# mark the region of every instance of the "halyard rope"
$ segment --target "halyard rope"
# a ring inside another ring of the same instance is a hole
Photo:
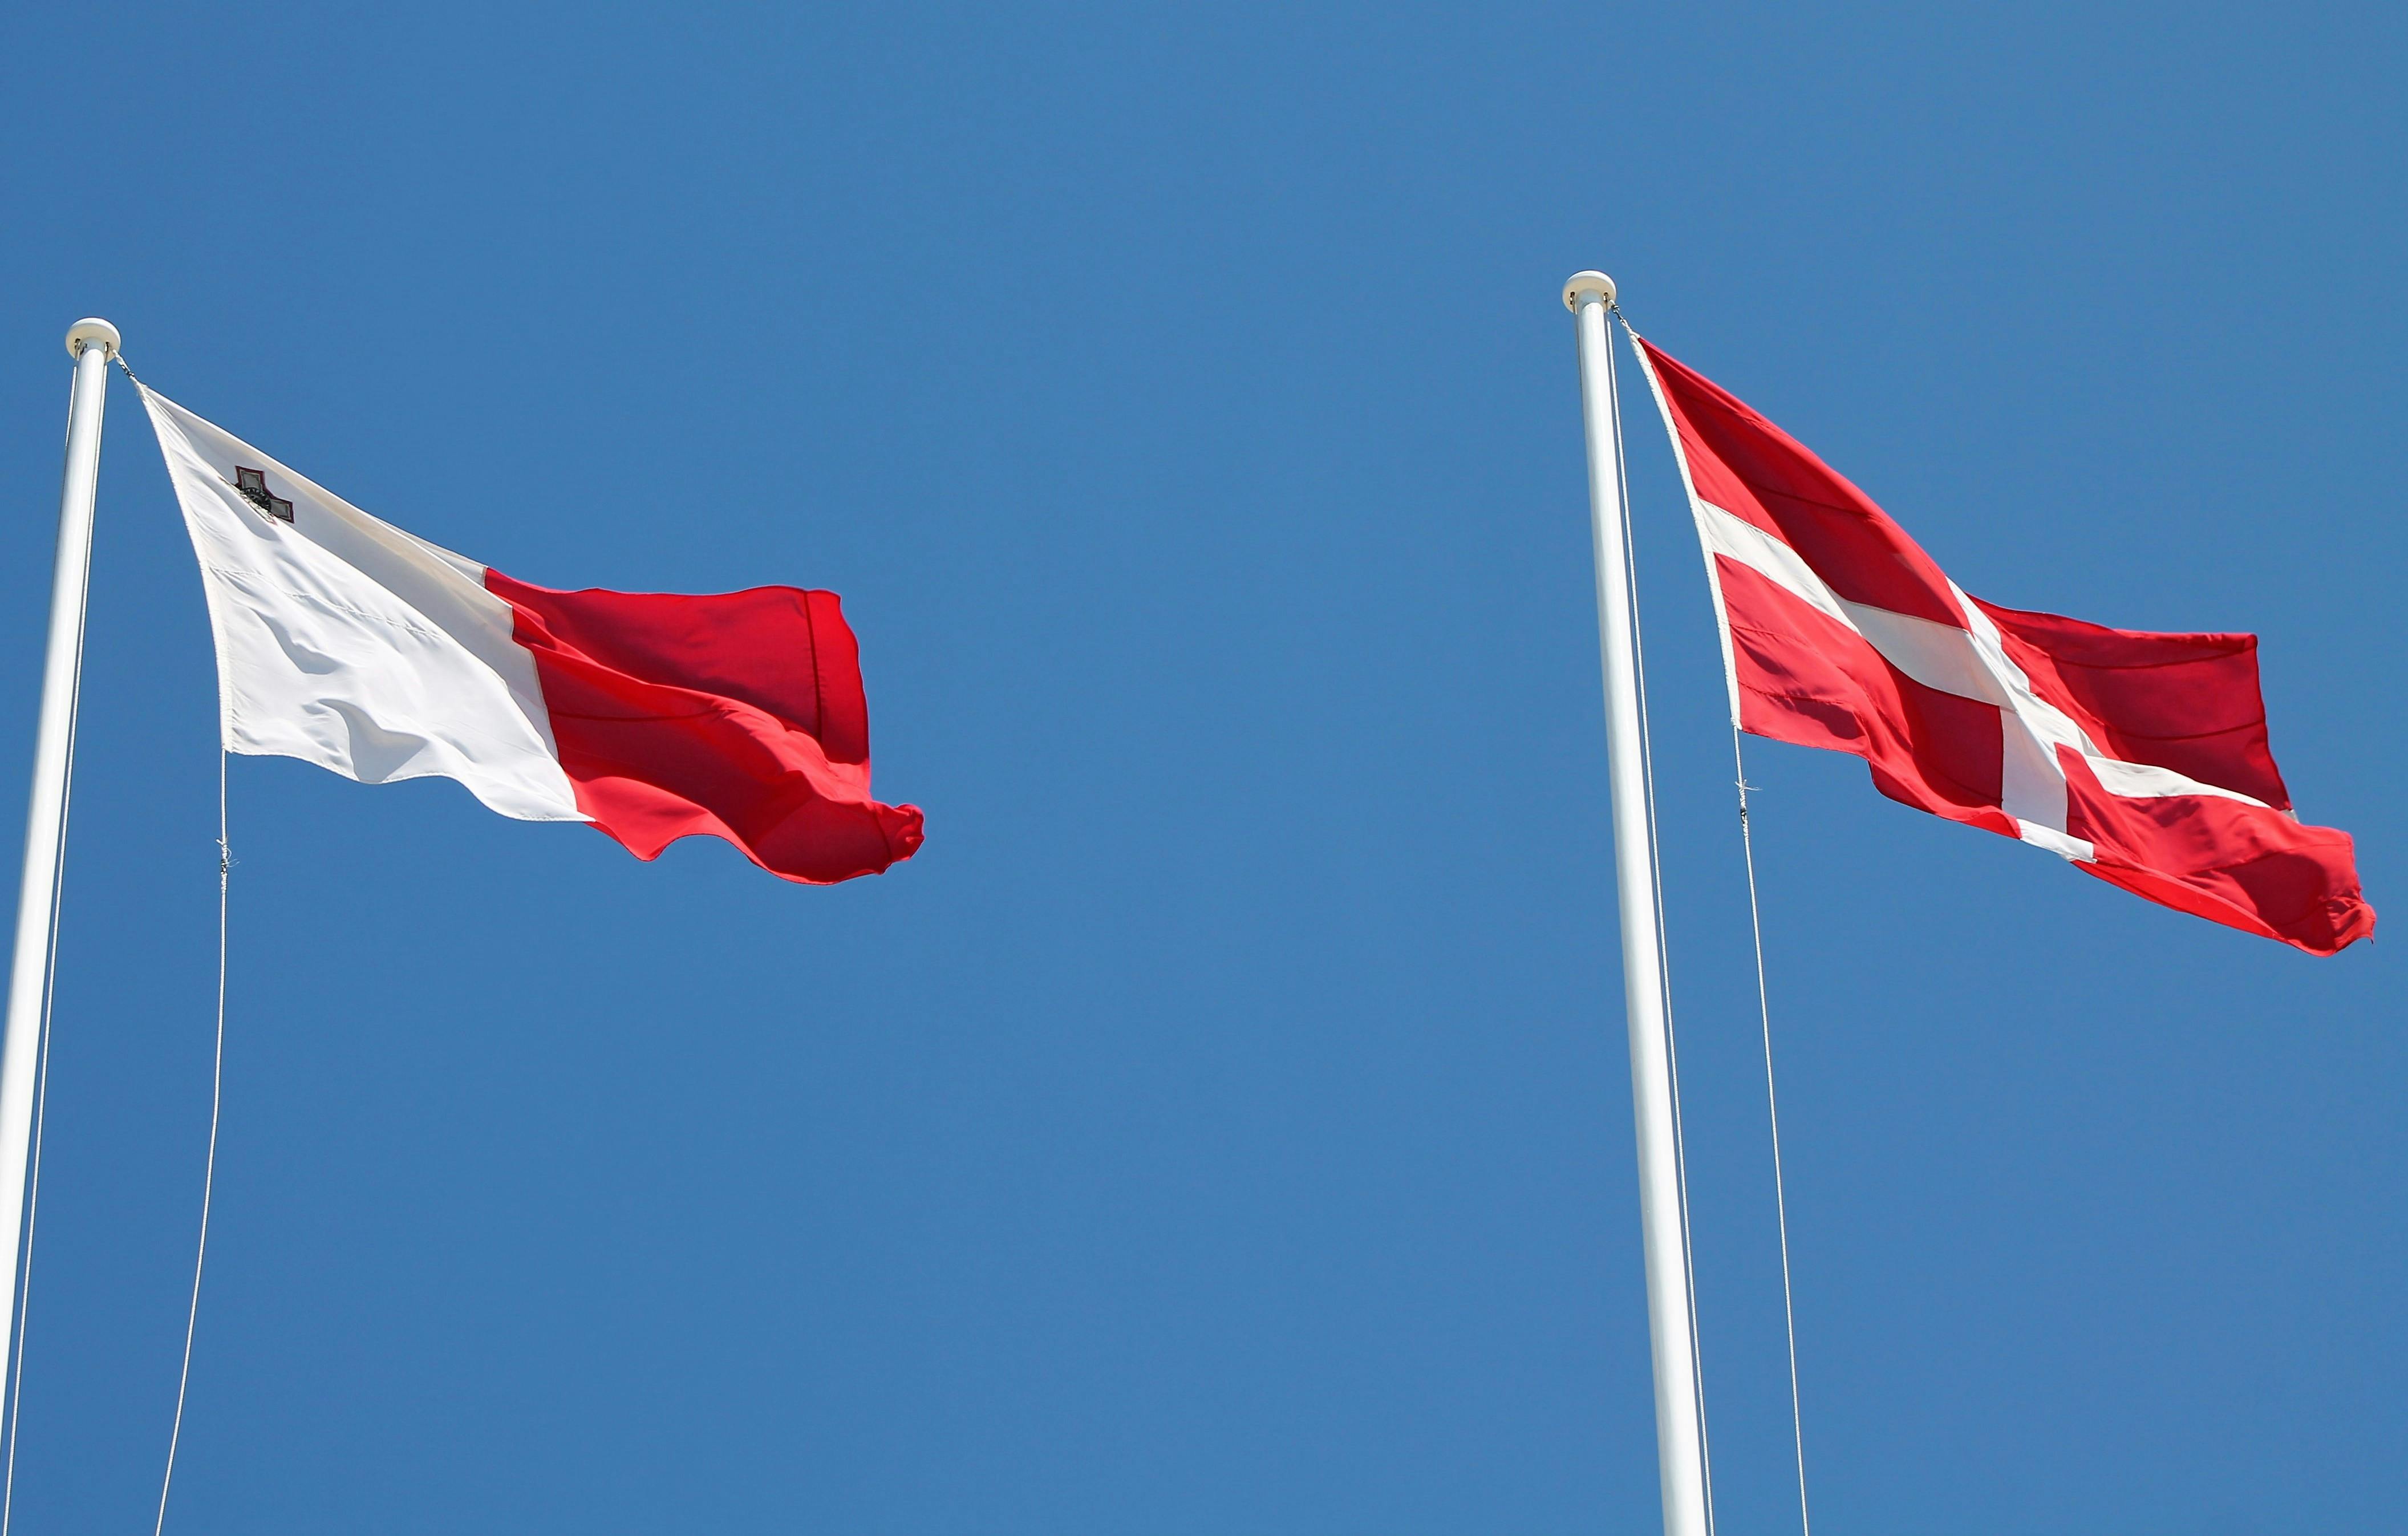
[[[177,1400],[153,1536],[163,1532],[187,1393],[199,1297],[208,1240],[222,1098],[225,1016],[228,896],[231,856],[227,834],[226,785],[228,755],[221,744],[220,760],[220,829],[218,838],[220,890],[217,1006],[210,1118],[200,1227]]]
[[[1697,1385],[1697,1425],[1708,1536],[1714,1529],[1711,1457],[1707,1433],[1685,1159],[1662,882],[1641,627],[1618,389],[1618,371],[1613,365],[1609,333],[1606,368],[1621,499],[1626,585],[1629,603],[1641,732],[1641,750],[1650,854],[1668,1070],[1672,1099],[1675,1165],[1693,1380]]]
[[[1785,1193],[1771,1050],[1769,1001],[1748,797],[1739,726],[1734,721],[1732,735],[1736,783],[1751,912],[1774,1174],[1793,1426],[1802,1533],[1811,1536],[1802,1442],[1802,1428],[1789,1251],[1785,1214]]]

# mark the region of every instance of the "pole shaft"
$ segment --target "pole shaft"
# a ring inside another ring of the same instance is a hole
[[[38,719],[14,955],[0,1057],[0,1253],[9,1256],[8,1329],[0,1333],[0,1347],[12,1348],[21,1321],[15,1279],[25,1198],[36,1073],[65,809],[72,731],[78,694],[108,352],[101,344],[85,344],[75,362],[48,639]]]
[[[1613,359],[1603,298],[1582,294],[1576,310],[1594,539],[1615,860],[1658,1439],[1660,1485],[1666,1536],[1708,1536],[1708,1524],[1698,1364],[1693,1345],[1689,1263],[1677,1145],[1655,858],[1643,756],[1633,614],[1627,567],[1621,439],[1615,408]]]

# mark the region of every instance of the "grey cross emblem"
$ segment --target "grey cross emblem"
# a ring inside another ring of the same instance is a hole
[[[236,487],[240,495],[260,511],[271,517],[290,524],[294,521],[293,503],[289,500],[272,495],[268,490],[263,470],[237,467],[236,470]]]

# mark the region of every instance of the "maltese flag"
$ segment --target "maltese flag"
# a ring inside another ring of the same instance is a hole
[[[1712,382],[1640,339],[1639,351],[1679,461],[1710,572],[1735,724],[1751,734],[1862,756],[1884,795],[1942,817],[2013,837],[2063,856],[2083,871],[2181,911],[2327,955],[2372,932],[2375,914],[2362,898],[2347,834],[2299,824],[2269,747],[2253,635],[2136,633],[1980,602],[1960,590],[1878,506],[1788,435]]]
[[[921,846],[922,812],[871,797],[867,711],[854,639],[834,594],[776,585],[713,596],[551,590],[514,580],[374,518],[147,387],[142,390],[201,568],[219,669],[222,746],[233,753],[294,756],[367,784],[436,775],[457,780],[490,809],[519,820],[588,822],[646,861],[683,835],[716,835],[781,878],[818,884],[883,870]]]

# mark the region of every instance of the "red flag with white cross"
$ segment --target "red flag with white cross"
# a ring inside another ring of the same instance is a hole
[[[1881,792],[1913,807],[2045,848],[2086,872],[2170,907],[2327,955],[2372,932],[2375,914],[2362,897],[2347,834],[2300,823],[2269,747],[2254,635],[2138,633],[1981,602],[1959,589],[1880,507],[1787,434],[1710,380],[1634,337],[1674,446],[1709,567],[1735,723],[1748,733],[1864,757]]]

